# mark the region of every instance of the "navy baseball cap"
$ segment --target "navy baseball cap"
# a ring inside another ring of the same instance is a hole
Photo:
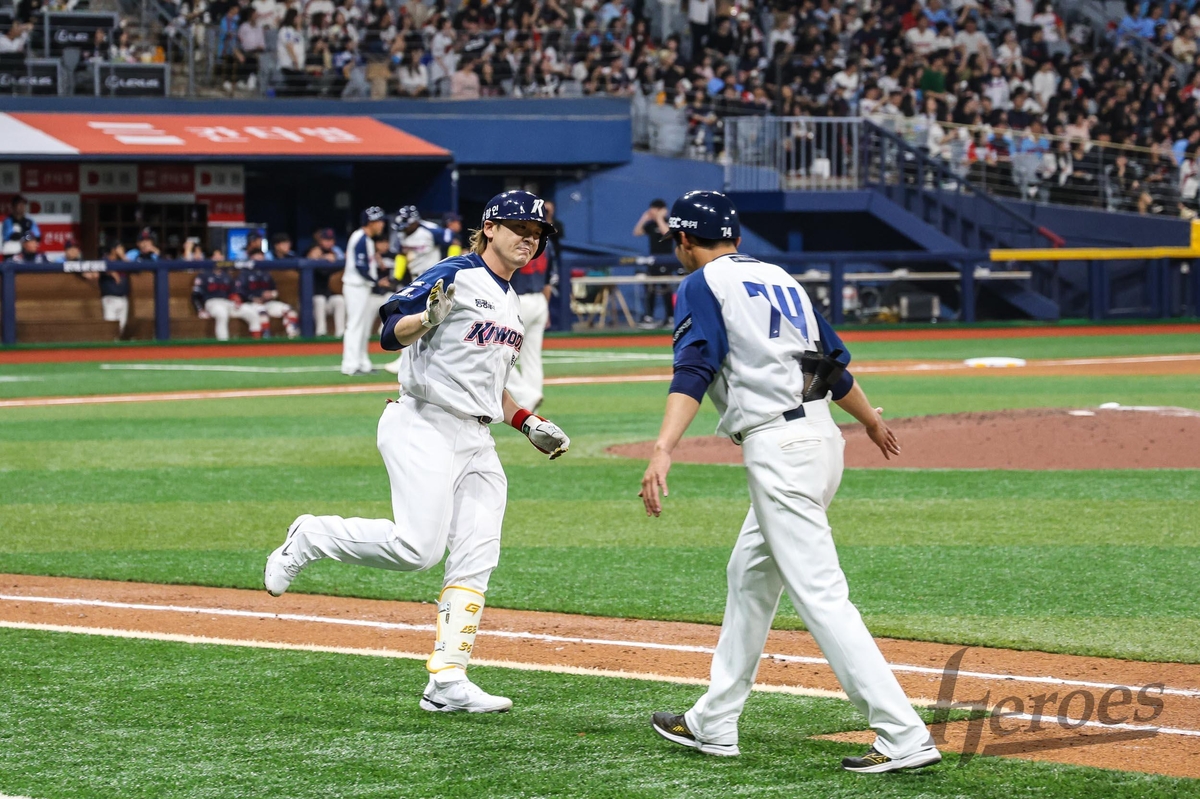
[[[360,213],[360,225],[365,225],[375,221],[381,221],[386,219],[386,215],[382,208],[375,206],[371,206]]]
[[[27,231],[21,238],[21,242],[28,241],[40,241],[40,236],[31,231]]]
[[[460,222],[462,217],[458,214],[453,212],[449,212],[444,214],[442,218],[443,224],[447,224],[451,222]]]
[[[672,235],[681,232],[705,239],[716,240],[737,240],[740,236],[740,225],[736,208],[726,195],[713,191],[693,191],[685,194],[676,200],[671,209],[668,221],[668,226]]]
[[[148,239],[153,241],[156,237],[152,229],[148,227],[144,227],[140,232],[137,239],[139,242]]]
[[[328,227],[318,230],[314,236],[317,238],[333,239],[336,237],[333,229]]]

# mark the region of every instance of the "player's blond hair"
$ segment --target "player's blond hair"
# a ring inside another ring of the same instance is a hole
[[[471,231],[469,239],[469,246],[470,252],[480,255],[484,253],[488,244],[488,239],[485,235],[482,228]]]

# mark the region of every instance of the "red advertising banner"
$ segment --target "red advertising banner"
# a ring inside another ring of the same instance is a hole
[[[138,193],[143,194],[192,194],[195,188],[195,168],[189,164],[158,163],[140,164],[138,171]]]
[[[367,116],[336,116],[160,115],[81,113],[13,113],[6,115],[44,135],[45,147],[73,150],[81,155],[230,156],[265,156],[286,157],[325,156],[339,158],[370,157],[450,158],[449,151]]]
[[[21,169],[21,192],[56,193],[73,193],[79,191],[79,169],[77,164],[57,162],[58,163],[24,163]]]

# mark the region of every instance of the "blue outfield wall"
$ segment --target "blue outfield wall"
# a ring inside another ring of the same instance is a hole
[[[731,192],[731,196],[741,212],[744,224],[780,249],[788,251],[875,251],[920,249],[946,252],[966,249],[962,245],[916,217],[878,192],[864,190]]]
[[[1189,246],[1191,239],[1191,221],[1174,217],[1103,211],[1099,209],[1067,206],[1055,206],[1007,200],[1001,202],[1034,222],[1051,230],[1066,239],[1066,247],[1126,247]]]
[[[168,98],[5,97],[0,112],[69,112],[99,114],[201,114],[369,116],[450,150],[458,165],[525,165],[577,167],[628,163],[633,149],[629,101],[615,98],[553,99],[415,100],[343,101],[330,99],[192,100]]]
[[[596,171],[576,179],[558,179],[553,195],[557,209],[571,240],[641,254],[648,253],[648,242],[644,236],[634,236],[631,229],[653,199],[662,199],[670,205],[679,195],[692,190],[722,190],[724,175],[722,167],[712,163],[663,157],[634,151],[626,164]],[[766,255],[782,250],[743,225],[743,251]]]

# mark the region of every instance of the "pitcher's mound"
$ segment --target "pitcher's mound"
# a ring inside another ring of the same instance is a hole
[[[1200,412],[1183,408],[1108,406],[1089,410],[1040,409],[944,415],[888,420],[902,447],[902,455],[886,461],[859,424],[841,426],[846,440],[846,467],[870,468],[1039,469],[1200,468]],[[741,464],[741,449],[724,437],[684,438],[673,454],[675,462]],[[630,458],[648,459],[652,450],[652,441],[611,447],[608,452]]]

